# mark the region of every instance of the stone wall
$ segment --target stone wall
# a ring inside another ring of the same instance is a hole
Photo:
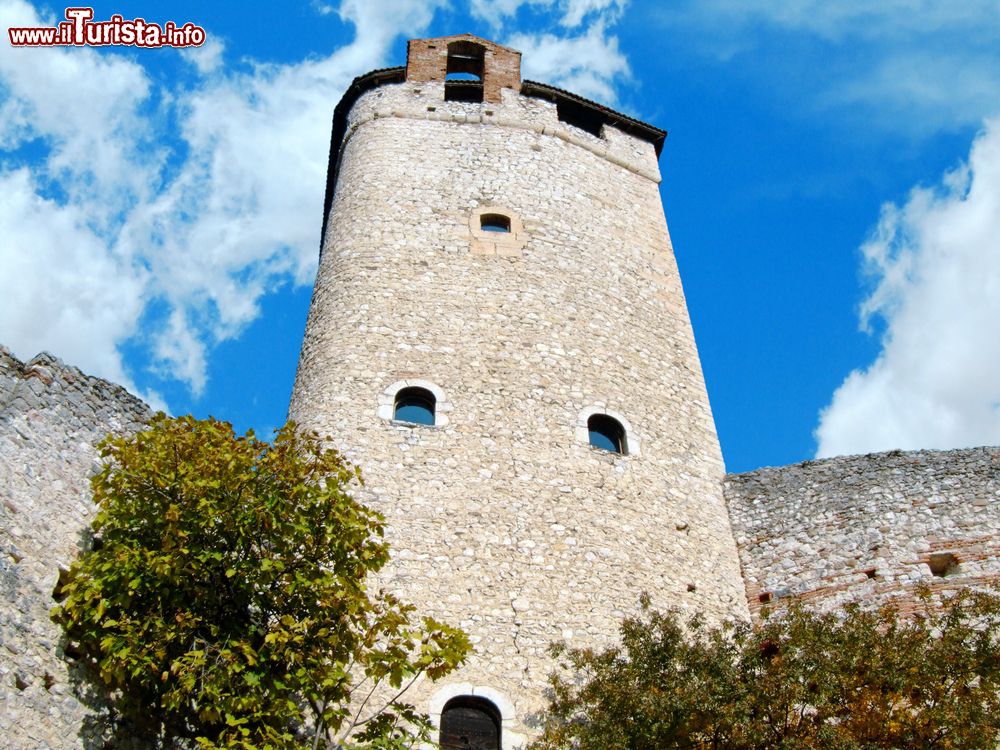
[[[971,586],[1000,585],[1000,448],[978,448],[965,450],[894,452],[820,460],[725,477],[725,492],[742,565],[750,608],[754,613],[791,596],[826,608],[852,601],[874,604],[893,600],[905,610],[914,606],[917,585],[925,584],[937,595]]]
[[[38,750],[42,748],[100,748],[97,733],[84,722],[89,711],[74,697],[60,645],[60,629],[48,619],[60,567],[66,567],[77,553],[95,508],[90,501],[89,478],[100,466],[94,444],[110,432],[121,434],[137,430],[149,415],[149,407],[117,385],[88,376],[45,353],[24,364],[0,346],[0,744],[8,750]]]
[[[600,137],[559,121],[556,104],[503,89],[500,104],[445,101],[442,82],[384,84],[362,95],[351,112],[289,416],[327,436],[366,472],[366,500],[387,515],[394,560],[383,579],[397,593],[429,614],[467,629],[477,646],[469,665],[444,685],[420,685],[417,704],[434,715],[448,695],[474,693],[489,697],[503,713],[505,748],[530,731],[553,665],[545,650],[557,638],[578,646],[608,644],[645,590],[657,604],[703,611],[712,619],[749,614],[721,490],[724,469],[659,194],[655,145],[606,124]],[[422,384],[438,396],[438,424],[418,428],[391,420],[393,394],[404,385]],[[627,425],[630,455],[618,456],[588,446],[585,416],[593,411],[616,415]],[[480,233],[474,218],[484,211],[508,215],[512,232],[504,243]]]

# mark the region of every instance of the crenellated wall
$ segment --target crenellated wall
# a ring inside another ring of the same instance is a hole
[[[751,609],[756,615],[765,604],[772,606],[791,596],[826,609],[852,601],[875,604],[892,600],[905,610],[914,607],[916,588],[923,583],[937,595],[968,587],[1000,584],[1000,447],[942,451],[901,451],[826,459],[726,476],[725,491]]]
[[[124,434],[138,430],[150,415],[149,407],[119,386],[87,375],[44,352],[25,364],[0,345],[0,745],[7,750],[39,750],[43,748],[100,748],[99,731],[85,721],[89,711],[73,695],[60,645],[60,628],[48,619],[60,567],[66,567],[77,553],[95,509],[90,499],[89,477],[100,467],[95,444],[110,432]]]

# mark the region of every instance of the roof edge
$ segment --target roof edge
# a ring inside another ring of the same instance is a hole
[[[651,142],[654,146],[656,155],[660,156],[668,131],[659,128],[568,91],[551,85],[529,80],[523,80],[521,88],[522,94],[556,101],[560,99],[583,106],[600,116],[604,123],[618,128],[630,134]]]

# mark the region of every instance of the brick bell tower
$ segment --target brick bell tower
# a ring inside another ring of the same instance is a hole
[[[612,643],[622,616],[635,611],[640,594],[648,591],[655,605],[697,609],[715,619],[747,615],[745,593],[722,492],[723,462],[658,190],[663,131],[564,90],[520,78],[520,52],[468,35],[410,41],[406,67],[378,70],[355,79],[335,110],[318,272],[289,417],[331,439],[366,475],[362,499],[385,514],[394,558],[379,582],[422,611],[467,630],[476,648],[464,669],[437,684],[424,680],[409,696],[437,722],[443,747],[519,748],[535,733],[551,662],[545,648],[556,639],[580,647]]]

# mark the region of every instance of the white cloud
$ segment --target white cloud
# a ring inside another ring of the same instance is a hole
[[[564,12],[561,23],[570,27],[577,27],[583,23],[585,19],[592,14],[599,16],[604,23],[612,23],[618,20],[626,5],[626,0],[568,0],[561,4]]]
[[[473,16],[490,24],[493,29],[498,30],[502,28],[507,20],[515,17],[522,6],[536,10],[555,11],[559,13],[558,24],[572,28],[580,26],[586,18],[592,16],[605,23],[615,23],[620,17],[628,0],[470,0],[470,11]]]
[[[470,0],[470,11],[474,18],[487,22],[495,30],[501,28],[507,19],[514,17],[522,6],[547,8],[553,5],[554,0]]]
[[[27,169],[0,174],[0,223],[5,251],[0,252],[0,289],[5,343],[20,356],[29,357],[45,349],[75,365],[121,383],[129,383],[114,344],[128,335],[144,304],[142,298],[147,282],[144,272],[109,251],[103,239],[87,228],[88,217],[77,206],[62,206],[38,196]]]
[[[842,81],[837,87],[820,97],[820,102],[828,106],[860,107],[879,110],[881,123],[904,131],[931,132],[979,122],[1000,109],[1000,75],[986,73],[1000,68],[1000,54],[980,53],[965,49],[957,53],[930,51],[926,48],[917,47],[913,49],[901,49],[872,65],[862,75]],[[996,42],[1000,50],[1000,36]]]
[[[939,189],[916,188],[904,206],[886,205],[875,234],[862,249],[869,270],[878,281],[874,291],[861,308],[864,326],[876,315],[885,322],[881,353],[868,370],[852,372],[833,396],[832,404],[822,412],[817,432],[818,457],[899,448],[945,448],[1000,443],[1000,135],[1000,120],[993,120],[974,142],[967,165],[945,177]]]
[[[336,12],[356,29],[355,39],[329,56],[292,65],[259,65],[250,74],[230,75],[220,64],[225,53],[221,45],[185,54],[201,77],[191,89],[156,87],[140,65],[119,54],[82,49],[19,49],[0,44],[0,148],[11,151],[33,142],[45,145],[48,154],[25,169],[0,171],[0,299],[0,338],[20,356],[31,356],[44,347],[91,372],[131,386],[119,347],[137,335],[150,348],[150,367],[187,384],[196,394],[205,386],[207,357],[215,343],[238,334],[257,314],[260,297],[282,283],[307,284],[317,260],[331,111],[353,76],[381,65],[395,37],[422,31],[445,0],[397,0],[377,4],[344,0]],[[40,17],[32,6],[19,0],[0,0],[0,27],[50,25],[59,19]],[[164,173],[167,145],[152,147],[168,127],[180,131],[183,159]]]
[[[223,43],[218,37],[210,36],[201,46],[184,48],[179,51],[180,55],[193,65],[201,75],[205,76],[217,71],[222,65],[225,47]]]
[[[145,145],[150,133],[148,122],[139,114],[140,107],[149,95],[149,82],[141,66],[121,57],[101,55],[90,49],[15,48],[5,43],[0,46],[0,81],[6,95],[0,107],[0,148],[14,148],[32,138],[44,138],[52,149],[43,171],[46,179],[57,180],[75,199],[80,192],[116,204],[145,192],[146,174],[137,172],[131,165],[140,145]],[[28,3],[8,1],[0,4],[0,27],[53,25],[56,19],[40,17]],[[156,163],[159,155],[146,151],[142,161]]]
[[[997,6],[995,0],[965,0],[960,3],[942,3],[935,0],[883,0],[877,4],[866,0],[788,0],[778,3],[767,0],[700,0],[695,12],[741,25],[766,23],[794,30],[811,32],[833,40],[855,37],[887,39],[911,36],[915,33],[940,33],[955,29],[987,31],[997,26]]]
[[[542,34],[516,33],[504,43],[522,51],[524,78],[553,84],[607,104],[614,104],[617,99],[615,87],[619,80],[630,77],[630,69],[627,59],[619,50],[617,37],[607,35],[603,22],[595,22],[585,33],[574,37],[563,37],[548,33]]]
[[[884,129],[920,136],[940,130],[974,126],[996,113],[1000,94],[1000,12],[996,0],[944,3],[931,0],[886,0],[876,3],[865,0],[786,0],[683,0],[655,11],[674,44],[692,47],[738,67],[743,74],[756,75],[789,91],[782,101],[799,101],[805,108],[838,109]]]

